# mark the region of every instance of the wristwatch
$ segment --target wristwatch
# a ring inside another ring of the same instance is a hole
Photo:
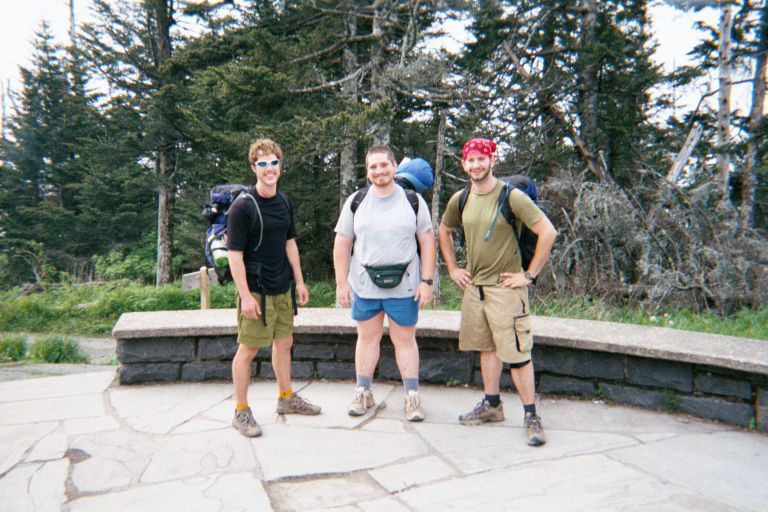
[[[433,285],[433,279],[421,279],[421,282],[425,283],[431,286]]]
[[[524,271],[524,277],[530,281],[532,284],[535,280],[535,278],[531,275],[529,271],[525,270],[527,271]]]

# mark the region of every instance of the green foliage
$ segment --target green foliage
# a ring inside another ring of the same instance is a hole
[[[319,282],[317,283],[309,283],[308,288],[310,295],[310,300],[306,307],[334,307],[336,302],[336,290],[333,283]]]
[[[19,361],[25,357],[27,352],[27,342],[25,336],[17,335],[0,336],[0,362],[15,361]]]
[[[124,279],[146,283],[150,283],[154,280],[156,260],[154,249],[151,245],[141,244],[140,247],[126,255],[118,251],[112,251],[105,255],[95,255],[93,258],[96,276],[107,280]]]
[[[680,411],[679,403],[679,399],[677,395],[674,390],[668,389],[664,389],[665,403],[665,411],[672,413],[676,413]]]
[[[31,344],[29,351],[29,355],[32,360],[53,363],[90,363],[88,355],[82,352],[77,341],[72,339],[59,336],[46,336],[38,339]]]

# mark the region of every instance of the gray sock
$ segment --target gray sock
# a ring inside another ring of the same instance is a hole
[[[365,389],[370,390],[372,386],[372,376],[364,376],[360,374],[356,374],[357,384],[357,386],[362,387]]]
[[[418,377],[413,378],[403,378],[403,381],[406,395],[410,391],[418,391],[419,381]]]

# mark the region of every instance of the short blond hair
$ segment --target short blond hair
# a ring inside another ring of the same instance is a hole
[[[375,154],[384,154],[393,165],[396,165],[396,160],[394,154],[390,148],[386,146],[377,145],[369,148],[366,154],[365,161],[366,169],[368,162],[369,156]]]
[[[283,151],[277,143],[270,139],[264,138],[255,140],[251,143],[248,154],[249,165],[253,165],[260,156],[270,154],[275,154],[281,161],[283,157]]]

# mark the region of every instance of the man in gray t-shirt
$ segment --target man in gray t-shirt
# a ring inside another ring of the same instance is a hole
[[[361,416],[375,404],[371,390],[373,375],[379,358],[384,316],[388,317],[389,335],[395,349],[396,359],[405,388],[405,414],[408,421],[422,421],[425,416],[420,404],[418,389],[419,357],[415,331],[419,308],[431,302],[436,258],[436,245],[428,207],[421,196],[411,191],[407,192],[395,183],[396,161],[389,147],[376,146],[369,149],[366,156],[367,177],[371,185],[366,191],[358,191],[347,199],[335,228],[336,234],[333,254],[337,287],[337,301],[344,307],[352,306],[352,318],[357,321],[358,335],[355,360],[357,383],[354,398],[347,411],[352,416]]]

